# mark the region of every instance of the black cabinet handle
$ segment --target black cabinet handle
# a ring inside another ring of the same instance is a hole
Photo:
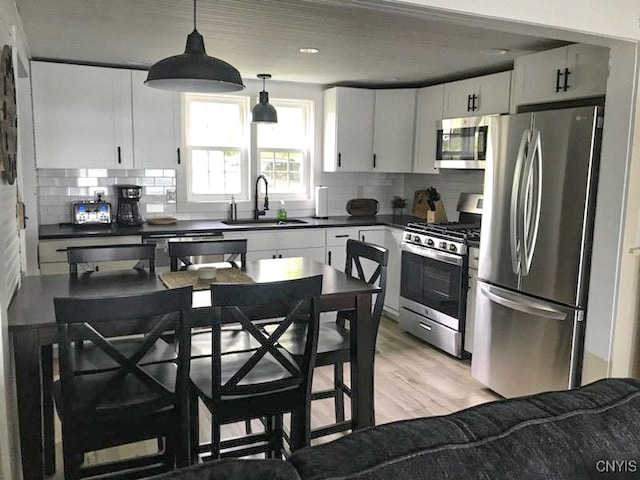
[[[555,88],[556,93],[560,91],[562,87],[561,88],[560,82],[561,78],[563,75],[562,71],[559,69],[557,69],[556,76],[556,90]]]
[[[348,238],[349,236],[349,234],[338,234],[340,235],[336,235],[333,237],[338,238]]]
[[[564,84],[563,91],[567,92],[566,91],[571,87],[568,84],[568,78],[571,73],[571,71],[567,68],[565,68],[564,71]]]
[[[467,106],[467,111],[471,111],[471,102],[472,98],[471,95],[468,95]]]
[[[365,235],[362,235],[362,241],[365,242],[366,240],[365,239]]]
[[[478,109],[476,102],[479,98],[479,96],[475,94],[473,94],[472,97],[472,111],[474,111]]]
[[[276,257],[276,256],[274,253],[272,256],[272,259],[275,259]]]
[[[376,158],[377,158],[376,154],[373,154],[373,168],[376,168]]]
[[[121,152],[121,148],[119,145],[117,148],[118,163],[120,164],[122,163]]]
[[[179,146],[177,149],[177,164],[180,165],[181,163],[181,154]]]
[[[283,254],[279,254],[278,258],[281,258],[279,259],[283,258],[282,255]]]
[[[328,263],[329,267],[331,265],[332,253],[331,251],[328,251],[327,255],[328,259]]]
[[[338,167],[341,167],[341,153],[338,153]]]

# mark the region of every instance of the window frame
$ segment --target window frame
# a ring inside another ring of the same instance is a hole
[[[242,96],[184,93],[184,108],[182,108],[184,121],[184,129],[183,133],[185,154],[186,152],[185,170],[186,202],[199,204],[228,203],[232,196],[241,201],[250,199],[251,192],[248,181],[251,176],[250,133],[250,122],[248,121],[249,97]],[[235,104],[239,106],[242,120],[242,140],[240,146],[223,146],[193,145],[189,144],[190,120],[190,112],[191,102],[201,102]],[[241,193],[201,194],[193,193],[192,186],[193,150],[221,151],[230,150],[238,150],[240,154],[241,174]]]
[[[312,184],[315,165],[313,156],[314,148],[314,137],[315,133],[314,120],[314,101],[310,99],[296,99],[270,98],[270,103],[275,107],[277,112],[278,107],[291,107],[302,108],[304,112],[305,129],[306,137],[305,139],[306,151],[302,151],[303,156],[302,167],[302,175],[301,182],[303,185],[303,192],[277,192],[269,189],[270,194],[274,199],[289,201],[310,200],[312,193]],[[269,147],[261,148],[259,145],[259,137],[258,128],[256,128],[254,137],[255,141],[252,147],[253,158],[252,162],[255,173],[254,178],[262,173],[261,169],[260,152],[263,150],[268,151],[292,153],[293,152],[300,152],[301,150],[287,147],[281,148],[275,148]]]

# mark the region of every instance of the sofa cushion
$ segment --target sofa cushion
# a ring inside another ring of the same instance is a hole
[[[297,451],[289,459],[303,480],[348,479],[370,480],[385,479],[529,479],[622,478],[618,477],[599,477],[600,470],[613,467],[608,462],[619,461],[619,469],[635,475],[640,474],[640,380],[626,379],[607,379],[567,392],[553,392],[484,404],[445,416],[400,421],[363,430],[329,443]]]
[[[158,480],[280,480],[299,480],[296,470],[291,464],[285,461],[276,459],[222,459],[188,467],[152,478]]]

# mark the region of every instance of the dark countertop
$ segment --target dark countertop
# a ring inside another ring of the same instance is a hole
[[[387,215],[378,215],[365,217],[343,216],[337,216],[326,219],[317,219],[309,217],[300,217],[307,223],[297,224],[275,225],[254,224],[238,225],[226,225],[220,220],[190,220],[180,221],[172,225],[152,225],[144,224],[138,227],[127,227],[114,224],[110,226],[80,227],[69,224],[39,225],[39,239],[54,239],[138,235],[146,236],[151,235],[195,235],[203,233],[255,230],[275,230],[309,228],[347,227],[360,226],[390,226],[403,229],[407,223],[418,219],[410,215],[399,216]]]

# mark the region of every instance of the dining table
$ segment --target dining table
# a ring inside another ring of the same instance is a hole
[[[77,275],[48,275],[24,277],[8,309],[8,328],[13,347],[21,456],[23,475],[26,480],[39,479],[55,473],[54,407],[51,392],[53,380],[53,347],[57,342],[57,331],[53,299],[57,297],[92,297],[126,295],[158,291],[167,288],[159,277],[161,267],[155,274],[141,269],[90,272]],[[320,304],[320,311],[355,310],[355,320],[350,324],[351,352],[350,366],[352,395],[357,401],[351,401],[353,429],[360,429],[374,425],[374,343],[375,333],[371,314],[372,296],[380,291],[379,287],[350,276],[333,267],[308,258],[277,258],[251,261],[246,262],[246,274],[254,282],[270,282],[322,275],[323,283]],[[212,322],[211,296],[208,290],[194,290],[191,317],[192,326],[206,326]]]

